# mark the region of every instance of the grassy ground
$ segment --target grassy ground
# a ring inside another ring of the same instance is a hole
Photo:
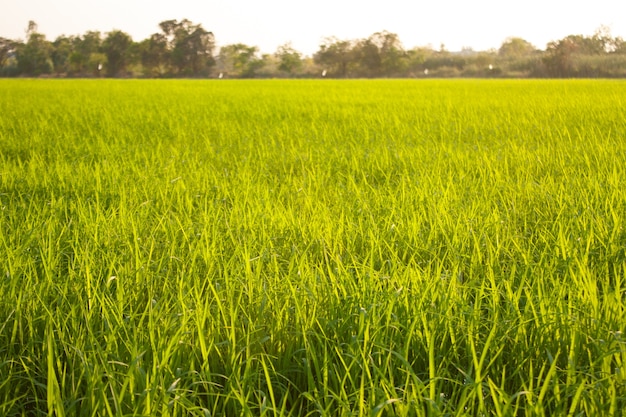
[[[91,415],[248,416],[619,415],[626,406],[626,83],[617,81],[262,81],[0,80],[0,415]]]

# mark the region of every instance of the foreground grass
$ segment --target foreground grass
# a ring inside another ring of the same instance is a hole
[[[0,415],[225,415],[372,415],[618,415],[626,405],[625,267],[626,263],[626,83],[604,81],[257,81],[243,82],[163,81],[79,81],[3,80],[0,85]]]

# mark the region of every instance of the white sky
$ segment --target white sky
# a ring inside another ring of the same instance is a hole
[[[341,39],[359,39],[381,30],[397,33],[406,48],[430,45],[437,50],[442,42],[448,50],[455,51],[465,47],[481,50],[499,47],[504,39],[510,36],[522,37],[543,50],[549,41],[560,39],[570,34],[592,35],[600,25],[607,25],[615,36],[626,38],[626,2],[622,0],[517,0],[418,0],[311,0],[304,2],[279,0],[0,0],[0,37],[23,40],[28,21],[33,19],[50,41],[61,35],[80,35],[89,30],[98,30],[104,33],[117,28],[128,33],[138,42],[159,31],[158,23],[164,20],[186,18],[214,33],[218,46],[239,42],[260,47],[261,52],[272,53],[280,45],[290,41],[296,49],[308,55],[316,52],[323,37],[335,36]]]

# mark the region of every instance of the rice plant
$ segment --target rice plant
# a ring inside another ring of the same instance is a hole
[[[0,80],[0,415],[113,416],[408,416],[619,415],[626,406],[626,230],[626,84],[620,81],[356,80],[240,80]]]

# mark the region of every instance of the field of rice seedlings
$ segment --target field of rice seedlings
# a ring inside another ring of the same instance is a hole
[[[179,80],[0,80],[0,416],[537,416],[620,415],[626,405],[626,87],[624,81],[364,80],[221,81]]]

